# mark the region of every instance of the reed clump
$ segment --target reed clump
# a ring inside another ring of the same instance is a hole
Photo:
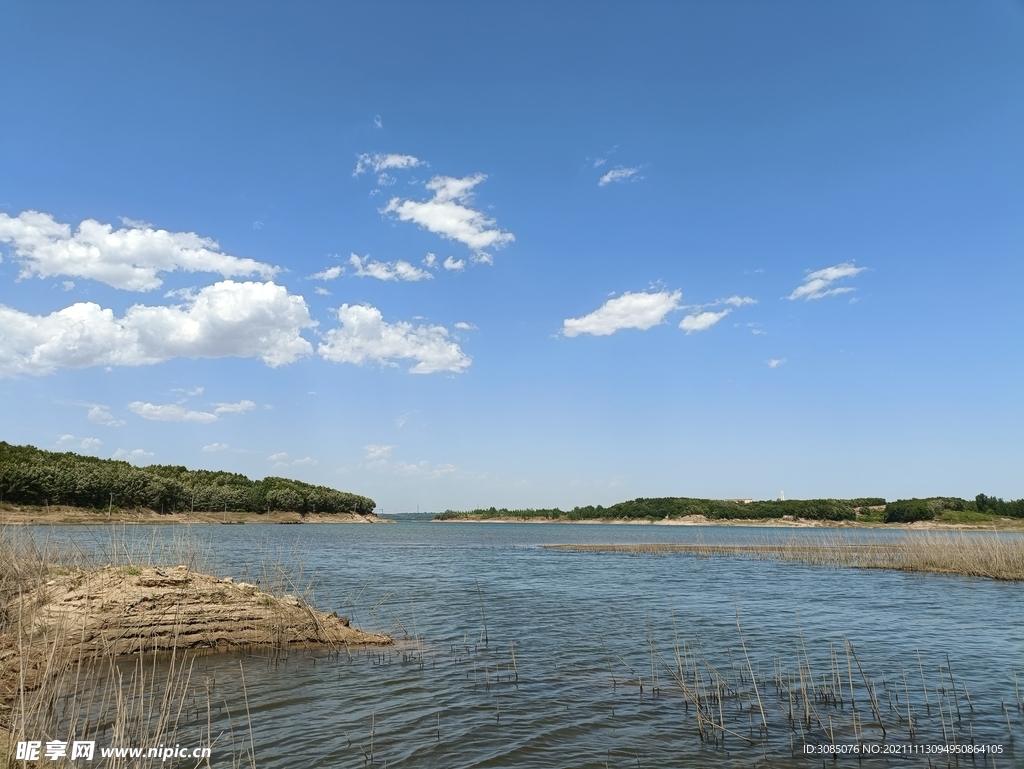
[[[792,539],[783,543],[731,544],[679,543],[586,544],[547,545],[546,548],[578,552],[620,552],[635,555],[661,555],[679,553],[705,557],[741,557],[840,568],[846,567],[949,574],[1013,581],[1024,581],[1024,537],[999,534],[973,533],[902,532],[884,541],[864,541],[836,535]]]

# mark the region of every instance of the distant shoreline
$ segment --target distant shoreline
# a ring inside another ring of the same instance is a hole
[[[151,524],[161,525],[180,524],[255,524],[305,524],[309,523],[358,524],[395,523],[390,520],[381,518],[372,513],[332,513],[328,514],[312,513],[304,515],[294,512],[277,511],[266,513],[236,512],[187,512],[161,513],[149,509],[131,510],[121,510],[115,509],[109,512],[66,506],[33,507],[5,504],[0,507],[0,525],[62,525]]]
[[[874,521],[843,521],[787,518],[765,519],[710,519],[700,515],[679,518],[651,521],[647,519],[593,519],[571,520],[560,518],[477,517],[434,519],[431,523],[517,524],[522,523],[553,524],[594,524],[662,526],[737,526],[767,528],[836,528],[861,529],[953,530],[1004,531],[1024,530],[1024,519],[994,518],[992,522],[978,523],[951,523],[932,521],[921,521],[910,523],[885,523]]]

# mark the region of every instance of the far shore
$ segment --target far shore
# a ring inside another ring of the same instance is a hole
[[[184,512],[162,513],[150,509],[124,510],[116,508],[106,511],[56,505],[41,507],[3,504],[0,508],[0,524],[38,525],[100,525],[113,523],[124,524],[300,524],[311,523],[352,524],[395,523],[390,520],[381,518],[374,514],[350,513],[323,514],[311,513],[304,515],[294,512],[275,511],[266,513],[234,512]]]
[[[973,523],[956,523],[936,521],[920,521],[912,523],[884,523],[876,521],[842,521],[799,519],[788,516],[774,519],[710,519],[700,514],[683,517],[653,521],[646,519],[596,519],[570,520],[562,518],[505,517],[483,518],[461,518],[441,520],[433,519],[431,523],[474,523],[513,524],[526,523],[549,524],[592,524],[670,526],[730,526],[772,528],[820,528],[938,530],[969,530],[988,531],[997,530],[1024,531],[1024,519],[994,518],[990,521]]]

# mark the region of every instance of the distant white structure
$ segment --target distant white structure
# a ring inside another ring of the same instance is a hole
[[[785,501],[785,495],[783,490],[780,490],[778,500],[781,501]]]

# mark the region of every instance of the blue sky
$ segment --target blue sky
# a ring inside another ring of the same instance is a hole
[[[961,495],[1024,496],[1024,302],[1024,10],[1019,3],[459,3],[273,4],[2,2],[0,6],[0,69],[4,74],[0,160],[0,439],[130,460],[290,476],[370,495],[387,510],[604,504],[640,496],[772,497]]]

